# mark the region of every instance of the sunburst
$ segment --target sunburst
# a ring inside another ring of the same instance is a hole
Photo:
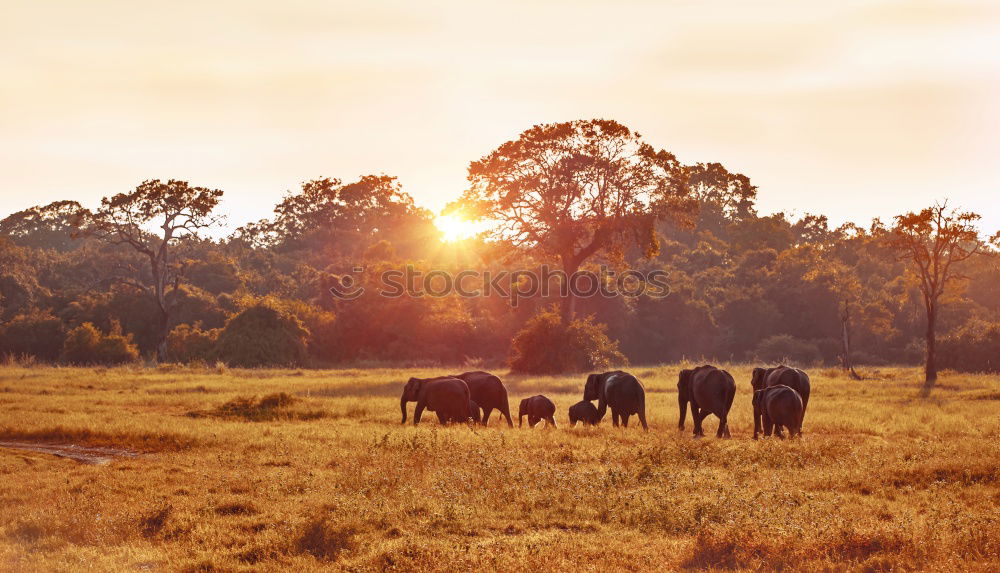
[[[435,220],[435,225],[442,234],[442,240],[445,242],[456,242],[471,238],[480,232],[481,226],[479,223],[465,219],[459,216],[452,214],[444,214],[438,216]]]

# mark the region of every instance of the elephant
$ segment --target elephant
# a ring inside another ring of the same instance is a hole
[[[728,426],[728,416],[734,400],[736,389],[735,379],[727,372],[710,365],[704,365],[696,368],[682,370],[679,375],[678,385],[678,399],[680,415],[678,429],[684,429],[688,401],[690,402],[694,427],[694,437],[704,437],[702,422],[708,414],[715,414],[720,420],[716,438],[731,437]]]
[[[570,424],[575,426],[579,421],[586,425],[596,425],[598,421],[598,412],[596,407],[589,401],[582,401],[570,407],[568,411]]]
[[[803,420],[810,396],[811,389],[809,376],[802,370],[782,365],[770,368],[754,368],[751,381],[752,387],[754,391],[781,384],[790,387],[798,393],[803,403]],[[761,414],[759,410],[754,408],[754,438],[756,439],[761,430]],[[798,431],[801,433],[801,426]]]
[[[611,407],[613,424],[616,428],[620,422],[627,428],[629,416],[636,414],[644,429],[648,431],[645,413],[645,392],[641,383],[631,374],[621,371],[613,371],[600,374],[590,374],[585,385],[583,400],[587,401],[598,400],[598,411],[595,424],[601,421],[606,413],[608,407]]]
[[[475,423],[481,423],[480,409],[478,405],[475,401],[470,400],[469,403],[469,413],[470,411],[469,420]]]
[[[789,437],[801,436],[801,424],[804,411],[804,402],[799,393],[789,386],[778,384],[754,391],[753,404],[755,412],[760,411],[762,416],[765,436],[770,436],[773,428],[774,432],[779,438],[784,439],[781,428],[786,427],[789,432]]]
[[[501,380],[496,376],[487,372],[479,371],[473,371],[460,374],[453,377],[465,381],[469,389],[471,397],[483,411],[481,424],[487,426],[492,411],[496,409],[505,417],[509,427],[513,427],[509,406],[507,390]]]
[[[406,402],[416,401],[413,423],[418,424],[424,409],[430,410],[436,413],[441,424],[452,422],[466,422],[470,417],[470,398],[468,386],[463,380],[447,376],[426,379],[410,378],[404,387],[400,402],[402,417],[402,423],[406,423],[407,415]]]
[[[530,427],[534,427],[540,420],[546,420],[546,427],[557,427],[554,417],[556,406],[550,399],[542,395],[537,395],[521,400],[519,408],[519,427],[523,426],[523,417],[527,414]]]

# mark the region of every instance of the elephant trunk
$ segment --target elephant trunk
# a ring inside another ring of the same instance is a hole
[[[599,398],[598,403],[598,408],[595,424],[601,421],[606,414],[608,405],[604,398]]]
[[[400,405],[402,416],[402,423],[405,424],[407,420],[407,401],[405,395],[400,399]]]
[[[679,422],[678,427],[681,431],[684,429],[686,417],[688,406],[688,401],[685,396],[679,395],[678,399],[679,407]]]

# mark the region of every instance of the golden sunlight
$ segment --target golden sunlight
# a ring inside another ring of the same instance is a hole
[[[468,220],[452,214],[446,214],[438,216],[435,220],[435,225],[442,234],[442,240],[446,242],[455,242],[470,238],[476,235],[480,229],[480,225],[476,222]]]

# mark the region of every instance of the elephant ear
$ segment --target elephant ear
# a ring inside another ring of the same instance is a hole
[[[598,374],[589,374],[587,380],[585,384],[584,395],[584,400],[592,400],[597,398],[597,392]]]
[[[419,392],[422,380],[414,377],[411,377],[406,384],[404,388],[404,396],[411,397],[412,400],[416,400],[416,396]]]
[[[686,387],[690,382],[690,378],[694,370],[688,369],[684,369],[680,371],[678,381],[678,388]]]
[[[766,369],[759,367],[753,369],[751,381],[752,388],[756,390],[758,389],[763,388],[764,379],[766,375]]]

